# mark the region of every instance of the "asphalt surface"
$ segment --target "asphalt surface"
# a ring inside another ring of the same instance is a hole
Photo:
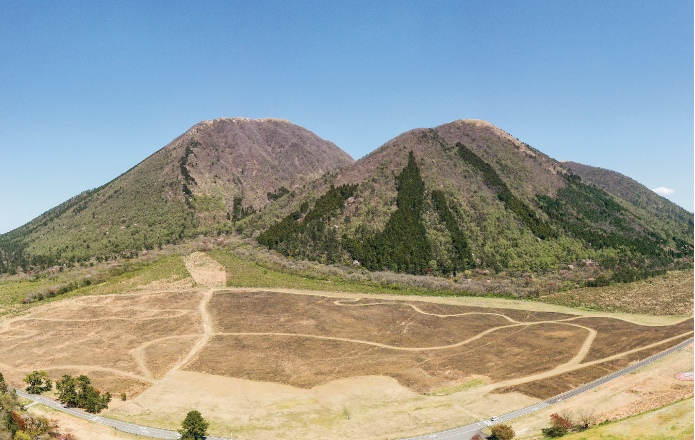
[[[512,412],[497,416],[494,421],[489,419],[452,429],[413,437],[405,438],[400,440],[469,440],[474,435],[489,426],[509,421],[545,408],[590,390],[657,360],[694,342],[692,337],[690,339],[662,352],[638,362],[626,368],[610,374],[580,387],[552,398]],[[118,430],[129,433],[152,438],[165,439],[177,439],[181,437],[178,432],[149,427],[116,420],[88,413],[79,409],[66,407],[60,403],[43,396],[30,394],[17,390],[17,395],[22,397],[83,419],[113,427]],[[229,438],[224,438],[208,436],[206,440],[229,440]]]
[[[152,438],[163,439],[180,439],[181,435],[175,431],[154,428],[116,420],[88,413],[79,409],[67,407],[58,402],[43,396],[30,394],[16,390],[18,396],[22,397],[83,419],[113,427],[118,430],[129,433]],[[229,440],[229,438],[224,438],[208,436],[206,440]]]

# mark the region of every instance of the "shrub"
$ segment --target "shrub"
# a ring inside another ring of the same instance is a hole
[[[516,433],[510,425],[502,423],[504,424],[499,424],[492,427],[491,430],[492,435],[489,439],[500,440],[510,440],[514,438]]]

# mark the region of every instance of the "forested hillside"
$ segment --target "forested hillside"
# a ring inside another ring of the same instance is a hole
[[[495,127],[482,121],[457,121],[434,129],[417,129],[403,134],[354,164],[328,175],[295,195],[285,196],[271,211],[258,213],[237,223],[237,230],[249,235],[258,235],[259,242],[286,255],[312,259],[326,263],[358,264],[370,270],[391,270],[417,274],[433,272],[443,274],[474,268],[497,270],[544,270],[550,267],[598,259],[614,269],[622,264],[645,271],[656,270],[684,257],[692,256],[692,214],[678,218],[663,216],[635,208],[631,203],[581,178],[570,169]],[[310,225],[303,213],[311,212],[312,205],[325,206],[324,197],[334,200],[329,209],[322,208],[320,217],[312,216]],[[350,188],[342,197],[331,197],[337,188]]]
[[[396,137],[357,162],[333,144],[287,121],[234,118],[202,122],[124,174],[99,188],[80,194],[14,231],[0,236],[0,273],[38,269],[88,260],[127,256],[203,233],[233,232],[256,239],[262,244],[287,256],[381,271],[447,275],[464,271],[540,271],[597,259],[607,268],[629,268],[640,273],[652,273],[693,258],[693,215],[620,174],[568,162],[566,166],[485,121],[460,120],[431,129],[414,129]]]
[[[300,127],[283,120],[252,120],[243,118],[223,119],[199,123],[172,142],[114,180],[98,188],[87,191],[48,211],[22,227],[0,236],[0,273],[41,269],[60,264],[69,264],[94,258],[107,259],[131,255],[221,227],[263,208],[281,196],[330,171],[353,162],[352,158],[333,144]]]

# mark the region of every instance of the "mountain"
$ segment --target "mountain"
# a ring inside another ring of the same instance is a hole
[[[306,129],[279,119],[222,118],[197,124],[169,144],[117,178],[99,188],[85,192],[48,211],[22,227],[0,236],[0,273],[18,265],[45,267],[58,263],[82,261],[92,257],[131,253],[191,236],[208,228],[235,220],[264,207],[277,198],[317,178],[325,173],[355,162],[350,156],[332,143],[322,139]]]
[[[286,254],[331,263],[358,264],[371,270],[387,269],[417,274],[434,271],[444,274],[473,268],[498,270],[545,270],[554,266],[597,258],[612,266],[627,261],[635,265],[661,265],[692,253],[692,214],[671,218],[639,207],[630,202],[635,195],[619,195],[582,179],[580,174],[487,122],[475,120],[460,120],[431,129],[415,129],[402,134],[353,164],[327,175],[294,196],[288,194],[269,209],[237,222],[237,229],[256,237],[260,243]]]
[[[693,214],[658,194],[636,181],[618,172],[569,161],[564,161],[561,163],[575,174],[581,177],[584,182],[598,186],[607,192],[627,202],[633,207],[644,211],[650,215],[659,217],[670,223],[686,228],[683,232],[687,235],[693,235],[693,225],[692,220]]]
[[[0,236],[0,273],[21,266],[25,269],[134,253],[202,233],[232,231],[256,238],[258,242],[285,255],[319,261],[418,274],[435,272],[442,275],[473,269],[480,271],[542,271],[582,261],[599,260],[606,268],[625,267],[647,271],[661,268],[693,254],[693,215],[658,196],[631,179],[614,172],[553,159],[484,120],[460,120],[433,128],[419,128],[403,133],[356,162],[333,144],[285,120],[232,118],[201,122],[114,181],[71,199],[16,230]]]

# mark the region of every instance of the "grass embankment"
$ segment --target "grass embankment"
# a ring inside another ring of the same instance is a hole
[[[172,256],[162,258],[150,264],[135,265],[131,267],[126,266],[112,271],[111,276],[107,281],[80,289],[79,294],[95,295],[100,294],[113,294],[130,292],[137,290],[147,289],[151,283],[162,281],[166,283],[174,283],[182,281],[190,277],[190,274],[186,268],[181,256]]]
[[[693,440],[694,429],[693,420],[694,415],[693,406],[693,397],[663,407],[618,421],[599,425],[582,432],[567,435],[561,438],[567,440]]]
[[[449,292],[400,287],[396,285],[386,286],[380,286],[370,282],[356,282],[343,279],[337,276],[316,277],[312,274],[288,273],[266,267],[254,261],[248,261],[223,251],[213,251],[208,254],[225,267],[227,271],[227,287],[249,287],[280,288],[325,291],[337,291],[351,293],[376,293],[398,295],[433,295],[437,296],[456,295]]]
[[[138,260],[128,261],[114,265],[102,265],[95,267],[75,268],[54,274],[31,278],[24,277],[5,280],[0,282],[0,316],[18,313],[31,307],[76,296],[125,293],[139,290],[157,288],[152,283],[160,282],[160,287],[185,282],[190,276],[180,256],[169,256],[154,260]],[[61,287],[72,284],[82,286],[66,292],[48,295],[48,291],[59,292]],[[90,280],[90,284],[85,286],[85,280]],[[31,301],[26,301],[27,298],[35,298]],[[36,299],[39,292],[41,300]]]

